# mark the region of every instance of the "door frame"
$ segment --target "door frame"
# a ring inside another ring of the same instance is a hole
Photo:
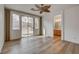
[[[59,11],[61,12],[57,14],[54,16],[61,15],[61,40],[64,40],[64,11]],[[53,38],[54,36],[54,28],[55,22],[53,25]],[[54,22],[54,21],[53,20],[53,22]]]
[[[20,15],[20,20],[21,32],[21,38],[22,36],[22,16],[28,16],[26,15]],[[34,16],[33,18],[33,33],[32,37],[34,34],[34,23],[35,25],[34,20]]]

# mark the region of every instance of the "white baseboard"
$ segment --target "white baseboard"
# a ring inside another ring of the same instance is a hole
[[[65,40],[66,41],[71,42],[77,44],[79,44],[79,42],[77,41]]]
[[[1,47],[0,49],[0,54],[1,52]]]

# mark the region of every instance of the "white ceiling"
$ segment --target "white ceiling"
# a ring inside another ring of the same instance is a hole
[[[41,15],[39,16],[44,15],[44,14],[45,13],[41,14],[37,11],[33,11],[29,9],[34,8],[35,8],[34,4],[5,4],[5,7],[16,10],[22,11],[33,14],[37,15]],[[79,6],[78,4],[52,4],[52,7],[50,8],[51,12],[58,11],[69,8],[76,6]]]

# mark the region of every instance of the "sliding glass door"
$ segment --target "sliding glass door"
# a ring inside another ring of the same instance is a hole
[[[11,23],[11,39],[12,39],[24,37],[31,36],[35,36],[40,35],[41,31],[40,17],[39,16],[35,16],[26,14],[21,14],[18,12],[11,12],[11,20],[12,18]],[[14,38],[14,37],[15,37],[16,38]]]
[[[31,17],[26,16],[22,16],[22,37],[32,36],[33,34],[33,18]]]
[[[22,37],[33,36],[40,35],[40,17],[36,17],[28,16],[23,16],[21,17],[22,21]]]

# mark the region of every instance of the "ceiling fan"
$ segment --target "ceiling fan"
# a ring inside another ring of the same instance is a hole
[[[31,10],[36,11],[40,11],[40,15],[41,14],[44,12],[50,12],[49,7],[50,9],[51,5],[43,4],[37,5],[39,4],[35,4],[36,10],[35,8],[31,8]]]

